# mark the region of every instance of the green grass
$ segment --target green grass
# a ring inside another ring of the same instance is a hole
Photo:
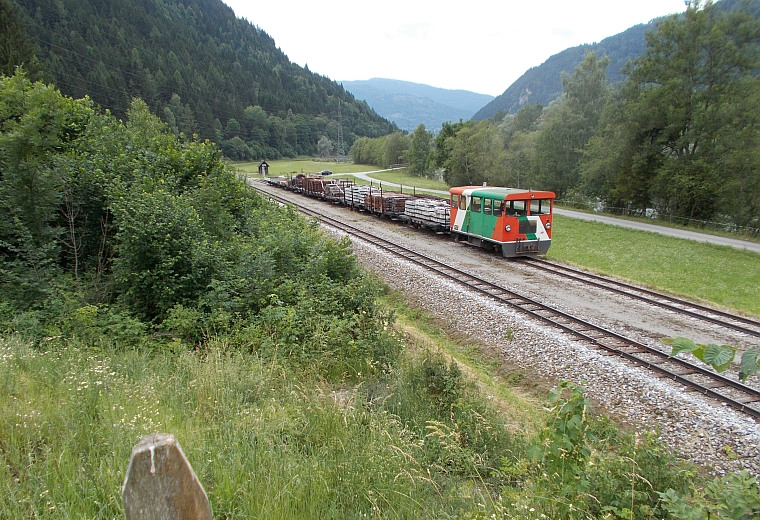
[[[603,274],[612,275],[676,294],[688,296],[754,315],[760,316],[760,255],[753,252],[665,236],[654,233],[629,229],[554,215],[553,242],[546,258],[585,267]]]
[[[555,205],[556,207],[579,212],[596,215],[603,215],[609,217],[668,228],[692,231],[712,235],[741,240],[756,242],[760,243],[760,235],[752,235],[742,232],[732,232],[704,227],[687,226],[676,221],[669,221],[664,218],[660,219],[656,219],[610,213],[601,213],[593,211],[589,209],[575,207],[571,205],[565,205],[560,203]]]
[[[551,518],[562,518],[554,497],[574,489],[574,473],[560,489],[543,473],[543,465],[527,455],[531,439],[546,423],[547,415],[535,399],[503,377],[498,361],[482,354],[477,345],[448,336],[429,316],[398,301],[387,299],[398,310],[406,349],[403,357],[383,378],[369,378],[351,386],[332,386],[282,359],[265,359],[215,337],[195,350],[121,350],[83,345],[75,338],[49,338],[37,346],[13,336],[0,336],[0,518],[64,518],[123,519],[120,492],[132,448],[144,434],[163,432],[175,434],[208,495],[215,518],[235,519],[442,518],[536,518],[543,511]],[[582,411],[595,437],[590,439],[592,498],[579,491],[573,500],[585,513],[576,518],[595,517],[603,505],[620,506],[619,496],[631,487],[628,460],[637,454],[633,438]],[[638,445],[637,471],[655,491],[697,485],[692,469],[680,466],[669,452],[653,443]],[[644,502],[656,499],[655,493],[645,487]],[[452,369],[452,357],[462,369]]]
[[[389,182],[410,187],[414,186],[421,189],[449,191],[449,186],[444,182],[431,179],[411,176],[404,170],[395,170],[386,172],[369,174],[369,177],[384,182]]]
[[[478,502],[487,502],[463,456],[461,466],[449,465],[446,446],[426,438],[429,420],[446,422],[449,414],[421,394],[414,381],[418,371],[414,363],[399,363],[396,375],[385,382],[369,381],[354,387],[335,388],[273,359],[263,360],[252,354],[229,351],[229,345],[213,341],[202,352],[144,352],[77,348],[78,341],[50,340],[44,351],[13,337],[0,338],[0,518],[124,518],[120,492],[132,448],[143,435],[160,432],[174,433],[208,494],[216,518],[448,518],[460,510],[476,510]],[[481,452],[495,450],[489,459],[498,465],[497,453],[518,449],[506,434],[492,436],[488,430],[505,431],[501,418],[478,405],[466,404],[461,409],[478,408],[477,421],[469,421],[461,411],[457,426]]]
[[[375,166],[357,165],[351,162],[320,161],[311,159],[306,159],[302,160],[284,160],[266,161],[269,165],[269,176],[284,176],[301,173],[308,174],[314,174],[326,169],[331,171],[336,174],[347,173],[365,172],[377,170]],[[255,162],[241,163],[233,163],[233,165],[238,171],[249,174],[258,174],[258,166],[260,161]]]

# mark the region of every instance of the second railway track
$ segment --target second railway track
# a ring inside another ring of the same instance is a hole
[[[370,233],[300,205],[299,210],[308,215],[318,217],[325,223],[417,265],[531,316],[548,325],[561,329],[595,348],[620,357],[636,365],[646,368],[659,377],[666,378],[678,383],[690,391],[695,391],[725,404],[756,419],[760,419],[760,392],[756,389],[679,358],[671,358],[664,352],[611,331],[466,272],[458,268],[441,262]],[[653,292],[651,297],[642,296],[637,298],[662,306],[660,302],[651,300],[663,296]],[[265,190],[268,196],[281,203],[293,202]],[[704,311],[685,311],[675,304],[669,303],[671,310],[685,314]],[[755,336],[760,335],[755,328],[741,331]],[[600,284],[605,288],[602,281],[595,279],[594,284]],[[711,317],[720,323],[721,317]],[[648,291],[629,286],[644,293]],[[552,269],[553,265],[541,267]],[[736,323],[732,328],[742,326]]]
[[[718,325],[754,337],[760,338],[760,322],[749,318],[732,314],[643,288],[634,285],[604,277],[538,258],[530,258],[523,261],[532,267],[559,276],[575,280],[641,301],[713,324]]]

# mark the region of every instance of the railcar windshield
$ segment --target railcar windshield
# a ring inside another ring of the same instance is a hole
[[[530,206],[530,214],[532,215],[551,214],[551,199],[538,199],[536,200],[532,200]]]
[[[522,215],[526,214],[527,201],[523,200],[512,200],[508,201],[505,201],[505,215],[509,216]]]
[[[462,195],[460,198],[459,207],[459,209],[464,210],[466,210],[466,196]]]
[[[450,206],[455,209],[458,207],[459,203],[459,195],[455,194],[452,194],[451,197]]]

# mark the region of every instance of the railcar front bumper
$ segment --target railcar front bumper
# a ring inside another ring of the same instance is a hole
[[[505,243],[502,246],[502,252],[504,257],[510,257],[532,255],[544,255],[547,253],[551,243],[551,240],[519,240],[515,242]]]

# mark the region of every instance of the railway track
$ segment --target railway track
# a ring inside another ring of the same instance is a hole
[[[586,321],[473,275],[455,267],[438,261],[333,218],[299,205],[299,210],[306,215],[318,218],[325,224],[343,231],[403,259],[522,312],[550,326],[561,329],[606,354],[617,356],[650,371],[656,376],[669,379],[682,385],[686,390],[701,393],[756,419],[760,419],[760,391],[702,367],[678,358],[670,358],[666,353]],[[285,204],[293,202],[270,192],[261,190],[275,201]]]
[[[623,282],[604,277],[538,258],[519,259],[534,268],[573,280],[597,287],[641,301],[713,324],[717,325],[751,336],[760,338],[760,322],[744,317],[735,315],[659,293]]]

